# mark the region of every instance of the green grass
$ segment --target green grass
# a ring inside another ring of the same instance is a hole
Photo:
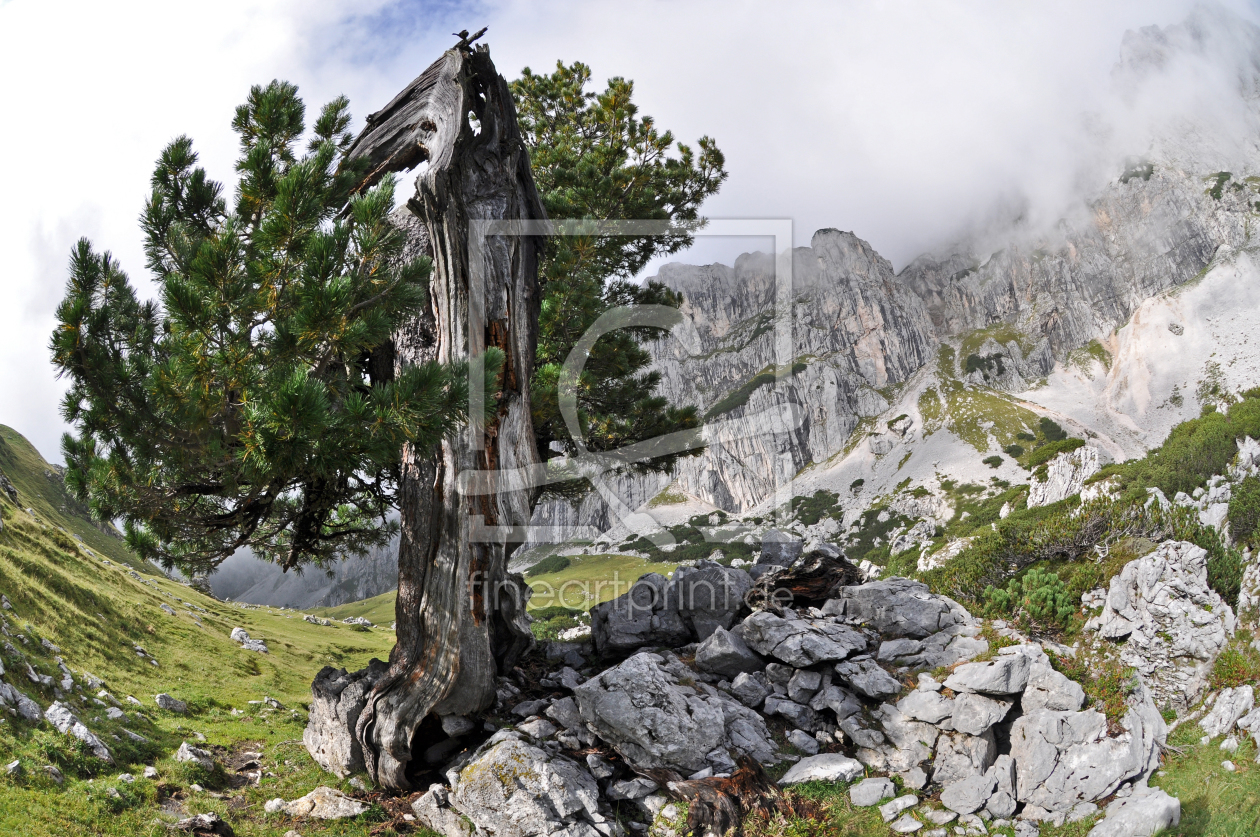
[[[394,640],[389,630],[357,632],[344,625],[323,627],[304,622],[300,613],[218,602],[159,575],[131,576],[132,566],[144,568],[134,557],[124,562],[120,544],[76,514],[71,503],[61,510],[56,486],[39,486],[46,465],[23,438],[4,428],[0,460],[21,494],[19,506],[0,496],[0,590],[14,606],[4,614],[12,634],[23,633],[29,643],[7,638],[23,656],[5,655],[11,682],[47,708],[53,693],[15,675],[28,662],[41,673],[57,673],[56,660],[39,645],[40,638],[55,643],[80,684],[86,671],[101,679],[128,715],[123,721],[106,720],[103,707],[70,702],[77,715],[110,746],[118,763],[113,769],[80,753],[72,741],[44,724],[34,727],[11,717],[0,724],[0,763],[21,760],[26,776],[0,779],[0,834],[46,837],[69,835],[159,835],[173,817],[158,808],[158,792],[188,794],[182,803],[189,814],[215,810],[243,837],[280,837],[295,824],[262,814],[262,804],[272,797],[296,798],[319,784],[347,787],[318,769],[300,743],[313,675],[325,665],[358,669],[373,657],[386,658]],[[215,777],[194,777],[169,757],[183,739],[193,740],[200,732],[223,760],[246,749],[262,751],[264,768],[275,774],[256,786],[225,790],[223,798],[188,791],[193,778],[213,782]],[[338,825],[302,823],[303,835],[365,835],[370,825],[361,818]],[[228,635],[237,625],[268,644],[270,654],[244,651]],[[152,698],[164,691],[190,704],[184,717],[158,710]],[[160,779],[125,787],[112,779],[122,771],[140,775],[149,762],[156,766]],[[68,781],[59,788],[43,773],[44,764],[59,763]],[[272,712],[250,702],[274,696],[287,709]],[[122,725],[150,739],[150,744],[134,744],[121,732]],[[147,720],[136,716],[127,695],[140,699]],[[135,644],[143,647],[159,666],[134,653]],[[91,555],[73,535],[78,533],[97,555]],[[120,789],[118,800],[106,794],[111,786]],[[177,611],[174,617],[159,608],[163,603]]]
[[[976,330],[969,333],[963,338],[959,354],[963,357],[978,353],[981,348],[990,338],[1000,345],[1006,345],[1014,341],[1025,355],[1033,348],[1033,342],[1030,337],[1009,324],[1003,323],[998,323],[983,329]]]
[[[1015,442],[1018,434],[1036,426],[1037,416],[1029,410],[1020,406],[1010,397],[993,390],[975,388],[968,390],[956,382],[941,385],[944,392],[950,430],[961,439],[982,453],[988,452],[990,434],[996,439],[1000,448]]]
[[[785,792],[785,808],[799,810],[786,813],[778,813],[769,817],[751,817],[744,822],[745,837],[831,837],[838,834],[847,837],[883,837],[889,833],[888,827],[882,820],[876,807],[860,808],[854,807],[849,800],[849,783],[814,781],[793,786]]]
[[[1181,805],[1181,820],[1179,826],[1160,832],[1160,837],[1250,837],[1260,832],[1260,765],[1255,764],[1256,748],[1253,740],[1243,739],[1239,751],[1231,755],[1219,749],[1219,739],[1201,747],[1196,741],[1202,733],[1196,724],[1186,724],[1175,732],[1170,743],[1182,749],[1181,754],[1171,750],[1164,755],[1164,768],[1151,780],[1152,784],[1179,798]],[[1229,773],[1220,764],[1227,758],[1236,765],[1236,772]]]
[[[570,565],[561,571],[531,577],[528,582],[534,593],[529,603],[529,609],[534,610],[556,606],[585,610],[623,594],[643,575],[650,572],[657,572],[667,576],[676,568],[677,564],[648,561],[640,558],[615,554],[602,554],[585,556],[572,556]],[[712,549],[722,548],[722,544],[711,544]]]
[[[364,617],[376,625],[387,625],[393,622],[395,618],[396,589],[374,597],[329,608],[314,608],[309,611],[313,614],[335,620],[342,620],[353,617]]]
[[[131,553],[114,527],[108,525],[101,527],[92,520],[87,509],[68,492],[59,476],[26,439],[13,429],[0,424],[0,469],[13,483],[18,492],[18,507],[32,509],[39,520],[52,526],[79,536],[82,543],[114,561],[125,564],[143,573],[154,574],[156,570]]]

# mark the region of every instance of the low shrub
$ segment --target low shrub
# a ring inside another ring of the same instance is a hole
[[[1066,629],[1076,613],[1077,609],[1064,583],[1057,573],[1033,567],[1021,577],[1011,579],[1005,589],[993,586],[987,587],[984,593],[986,609],[990,614],[1008,616],[1040,625]]]
[[[533,577],[538,575],[562,571],[572,564],[570,557],[554,554],[543,559],[525,571],[525,577]]]
[[[1245,639],[1236,639],[1221,652],[1215,663],[1211,680],[1211,689],[1234,688],[1243,685],[1260,683],[1260,652],[1249,645]],[[1244,632],[1239,633],[1240,638],[1244,636]]]
[[[1005,461],[999,456],[993,455],[983,459],[982,463],[987,465],[992,468],[996,469]]]
[[[1033,470],[1046,463],[1060,454],[1070,452],[1085,445],[1085,440],[1073,437],[1049,442],[1033,450],[1024,462],[1026,468]]]
[[[1229,506],[1229,519],[1231,534],[1236,542],[1254,547],[1257,528],[1260,523],[1260,479],[1250,475],[1234,487]]]
[[[1067,432],[1057,423],[1047,417],[1042,417],[1039,421],[1039,430],[1048,443],[1067,439]]]

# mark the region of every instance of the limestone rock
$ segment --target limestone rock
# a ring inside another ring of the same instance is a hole
[[[1101,469],[1100,453],[1097,448],[1087,445],[1075,450],[1059,454],[1047,463],[1046,477],[1044,481],[1033,479],[1029,487],[1028,508],[1049,505],[1081,492],[1086,480]]]
[[[858,632],[825,619],[790,619],[781,617],[766,611],[759,611],[748,617],[742,624],[745,642],[753,650],[763,655],[776,658],[789,665],[799,668],[806,668],[822,662],[843,660],[866,647],[866,640]]]
[[[389,667],[385,662],[373,659],[365,669],[352,673],[326,666],[316,676],[312,684],[312,699],[306,727],[303,734],[303,742],[311,756],[323,769],[343,778],[364,768],[363,752],[355,734],[355,727],[366,701],[367,695]]]
[[[743,673],[736,676],[731,685],[732,694],[743,704],[754,709],[762,705],[766,698],[771,692],[764,674],[758,672],[753,674]]]
[[[1107,808],[1105,818],[1089,832],[1088,837],[1149,837],[1164,828],[1179,825],[1181,810],[1179,800],[1160,789],[1143,788],[1124,798],[1115,800]]]
[[[597,605],[590,610],[593,642],[599,654],[625,653],[650,645],[674,647],[690,641],[691,633],[678,610],[678,601],[668,596],[670,581],[658,573],[648,573],[640,578],[627,593],[610,601]]]
[[[811,781],[850,782],[864,773],[864,766],[854,759],[841,754],[829,753],[802,758],[779,780],[779,784],[785,786]]]
[[[1043,651],[1038,656],[1032,659],[1027,683],[1021,699],[1022,710],[1027,713],[1042,709],[1077,711],[1085,702],[1085,694],[1082,686],[1053,668]]]
[[[467,837],[466,825],[454,822],[462,816],[472,823],[478,834],[492,834],[496,837],[537,837],[562,834],[568,837],[597,837],[592,824],[605,824],[606,819],[599,809],[599,788],[594,778],[585,767],[561,755],[553,755],[531,744],[514,731],[502,730],[479,748],[459,771],[449,792],[437,785],[413,803],[413,810],[421,823],[448,837]],[[454,813],[455,817],[439,815],[443,811]]]
[[[704,767],[706,754],[723,744],[725,739],[724,717],[721,712],[702,699],[690,687],[681,687],[661,666],[663,659],[655,654],[640,652],[619,665],[603,672],[577,687],[574,692],[583,719],[599,737],[610,744],[629,764],[638,769],[673,768],[691,773]]]
[[[155,703],[163,710],[180,714],[186,713],[187,709],[187,704],[183,701],[177,699],[166,693],[162,693],[155,696]]]
[[[737,635],[731,633],[721,626],[717,626],[711,634],[701,642],[696,652],[695,661],[698,669],[731,678],[762,670],[766,663]]]
[[[975,736],[981,735],[990,728],[1004,719],[1013,705],[1011,701],[998,700],[971,693],[962,693],[954,701],[954,709],[952,717],[952,726],[955,731]]]
[[[982,775],[993,765],[997,756],[997,745],[991,729],[980,736],[975,736],[958,733],[943,733],[938,741],[932,767],[932,781],[943,786],[960,781],[971,776]]]
[[[1121,663],[1136,668],[1160,705],[1168,704],[1182,711],[1197,702],[1207,684],[1213,663],[1235,630],[1235,614],[1207,584],[1207,551],[1189,542],[1165,541],[1154,551],[1126,565],[1118,576],[1112,578],[1102,614],[1097,619],[1097,631],[1103,639],[1125,642],[1121,650]]]
[[[1144,686],[1137,684],[1127,700],[1128,708],[1121,722],[1124,733],[1108,738],[1106,718],[1098,711],[1060,712],[1044,709],[1019,717],[1010,728],[1010,754],[1015,763],[1017,800],[1054,812],[1066,813],[1082,802],[1093,802],[1112,794],[1122,783],[1142,781],[1158,767],[1160,749],[1165,741],[1167,728]]]
[[[895,792],[895,786],[891,780],[883,777],[866,779],[853,785],[849,790],[850,800],[855,807],[871,807],[893,796]]]
[[[894,696],[902,690],[901,684],[868,656],[836,664],[835,671],[839,679],[854,691],[872,700],[881,700]]]
[[[902,714],[912,719],[934,724],[939,724],[954,713],[954,701],[943,696],[938,691],[926,690],[920,688],[913,691],[898,702],[897,707]]]
[[[966,621],[970,616],[962,606],[947,597],[932,594],[924,583],[908,579],[895,578],[842,588],[838,597],[827,602],[822,609],[825,615],[840,617],[846,621],[871,627],[886,639],[904,637],[922,639],[953,625]]]
[[[195,763],[206,769],[213,769],[214,765],[214,760],[212,755],[208,751],[192,746],[187,741],[183,741],[174,755],[174,759],[179,762],[191,763]]]
[[[941,805],[960,814],[970,814],[984,807],[996,789],[997,781],[992,774],[971,776],[946,786],[941,793]]]
[[[694,639],[702,641],[710,637],[717,628],[729,629],[734,623],[740,611],[745,609],[745,597],[753,583],[750,575],[742,569],[725,567],[714,562],[706,561],[694,568],[682,567],[675,571],[669,592],[670,598],[677,603],[678,614]]]
[[[113,764],[114,760],[109,750],[99,738],[93,733],[76,717],[68,706],[60,701],[56,701],[47,709],[45,716],[51,725],[61,733],[75,737],[84,743],[95,757],[109,764]]]
[[[1030,662],[1025,655],[1006,655],[987,662],[969,663],[958,667],[946,680],[944,686],[958,692],[966,692],[993,695],[1013,695],[1022,692],[1028,681]]]
[[[295,818],[306,818],[328,820],[351,818],[368,811],[368,805],[352,798],[337,790],[326,786],[319,786],[304,796],[286,803],[283,808],[284,812]]]
[[[1207,737],[1213,738],[1230,733],[1237,722],[1253,710],[1255,706],[1253,688],[1249,683],[1238,687],[1222,689],[1211,709],[1198,723]]]
[[[239,627],[235,627],[230,634],[230,638],[234,641],[240,643],[242,648],[263,653],[268,653],[268,648],[262,640],[252,639],[248,633],[243,629]]]
[[[804,754],[809,755],[815,755],[819,752],[820,746],[817,740],[812,736],[801,730],[792,730],[787,733],[786,738],[788,743]]]
[[[762,536],[761,553],[757,560],[757,564],[771,565],[789,567],[799,558],[802,553],[804,545],[802,540],[793,537],[777,529],[770,529]]]
[[[38,723],[43,720],[44,714],[36,702],[10,684],[0,681],[0,705],[14,707],[20,716],[29,722]]]

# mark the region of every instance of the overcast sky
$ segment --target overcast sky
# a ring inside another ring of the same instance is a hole
[[[952,242],[970,226],[1015,207],[1035,221],[1051,217],[1093,184],[1100,117],[1115,107],[1109,80],[1126,29],[1181,21],[1194,5],[1184,0],[1125,2],[880,2],[843,3],[511,2],[469,3],[372,0],[92,2],[0,0],[0,328],[0,422],[22,431],[51,461],[59,461],[61,385],[52,374],[47,345],[72,243],[82,235],[118,256],[135,283],[150,295],[137,224],[154,160],[167,141],[184,132],[192,136],[211,175],[230,183],[237,142],[229,121],[251,84],[282,77],[299,85],[311,111],[340,92],[350,97],[357,126],[454,42],[451,31],[484,27],[499,71],[513,79],[523,66],[549,71],[557,59],[590,63],[597,82],[617,74],[634,80],[641,109],[685,141],[710,133],[727,155],[730,179],[705,210],[713,218],[791,218],[800,244],[820,226],[854,230],[900,267],[920,252]],[[710,261],[766,245],[760,241],[712,243],[681,260]],[[1253,6],[1240,0],[1225,5],[1246,18],[1255,18]],[[1185,101],[1203,101],[1203,93],[1190,83]]]

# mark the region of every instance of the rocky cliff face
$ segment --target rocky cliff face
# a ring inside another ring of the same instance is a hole
[[[1205,186],[1204,172],[1192,173],[1164,166],[1136,167],[1115,182],[1077,218],[1062,221],[1054,235],[1032,243],[1017,243],[982,258],[970,253],[919,257],[898,276],[926,303],[938,337],[953,337],[1000,323],[1012,324],[1036,343],[1047,341],[1051,353],[1038,353],[1043,376],[1050,371],[1054,356],[1058,358],[1121,325],[1141,302],[1201,274],[1222,247],[1234,249],[1246,243],[1248,219],[1253,212],[1252,188],[1223,188],[1217,198]]]
[[[834,479],[807,480],[795,490],[839,489],[873,470],[898,447],[898,462],[929,446],[918,399],[943,374],[956,377],[966,391],[992,392],[991,402],[1073,423],[1074,431],[1097,439],[1108,457],[1124,458],[1159,443],[1168,426],[1186,416],[1176,393],[1194,391],[1199,355],[1210,356],[1206,342],[1173,364],[1184,381],[1163,383],[1151,348],[1134,347],[1134,316],[1157,299],[1175,299],[1182,288],[1199,284],[1215,265],[1235,278],[1209,277],[1209,283],[1251,285],[1251,263],[1245,253],[1260,188],[1240,175],[1182,170],[1170,164],[1140,165],[1118,177],[1079,212],[1039,238],[1014,229],[1005,248],[979,255],[970,248],[921,256],[896,275],[888,261],[852,233],[822,229],[808,247],[792,250],[790,312],[776,308],[776,277],[785,275],[787,255],[745,254],[732,265],[666,265],[656,278],[684,295],[683,313],[695,339],[665,339],[652,348],[664,395],[676,402],[698,404],[706,417],[708,447],[700,456],[681,462],[670,490],[735,514],[762,508],[786,481],[859,457],[861,467],[841,468]],[[588,498],[578,509],[561,502],[541,505],[534,523],[607,528],[613,522],[599,498]],[[664,488],[665,480],[624,478],[619,490],[632,508]],[[1178,408],[1158,413],[1149,392],[1135,402],[1132,387],[1150,388],[1157,379]],[[1200,326],[1188,297],[1177,303],[1190,322],[1168,326],[1169,337]],[[991,415],[954,416],[953,445],[968,435],[959,423],[992,424]],[[933,439],[933,468],[958,457]],[[897,476],[931,476],[924,463]],[[791,331],[790,347],[775,352],[785,328]],[[954,352],[948,364],[940,359],[943,346]]]

